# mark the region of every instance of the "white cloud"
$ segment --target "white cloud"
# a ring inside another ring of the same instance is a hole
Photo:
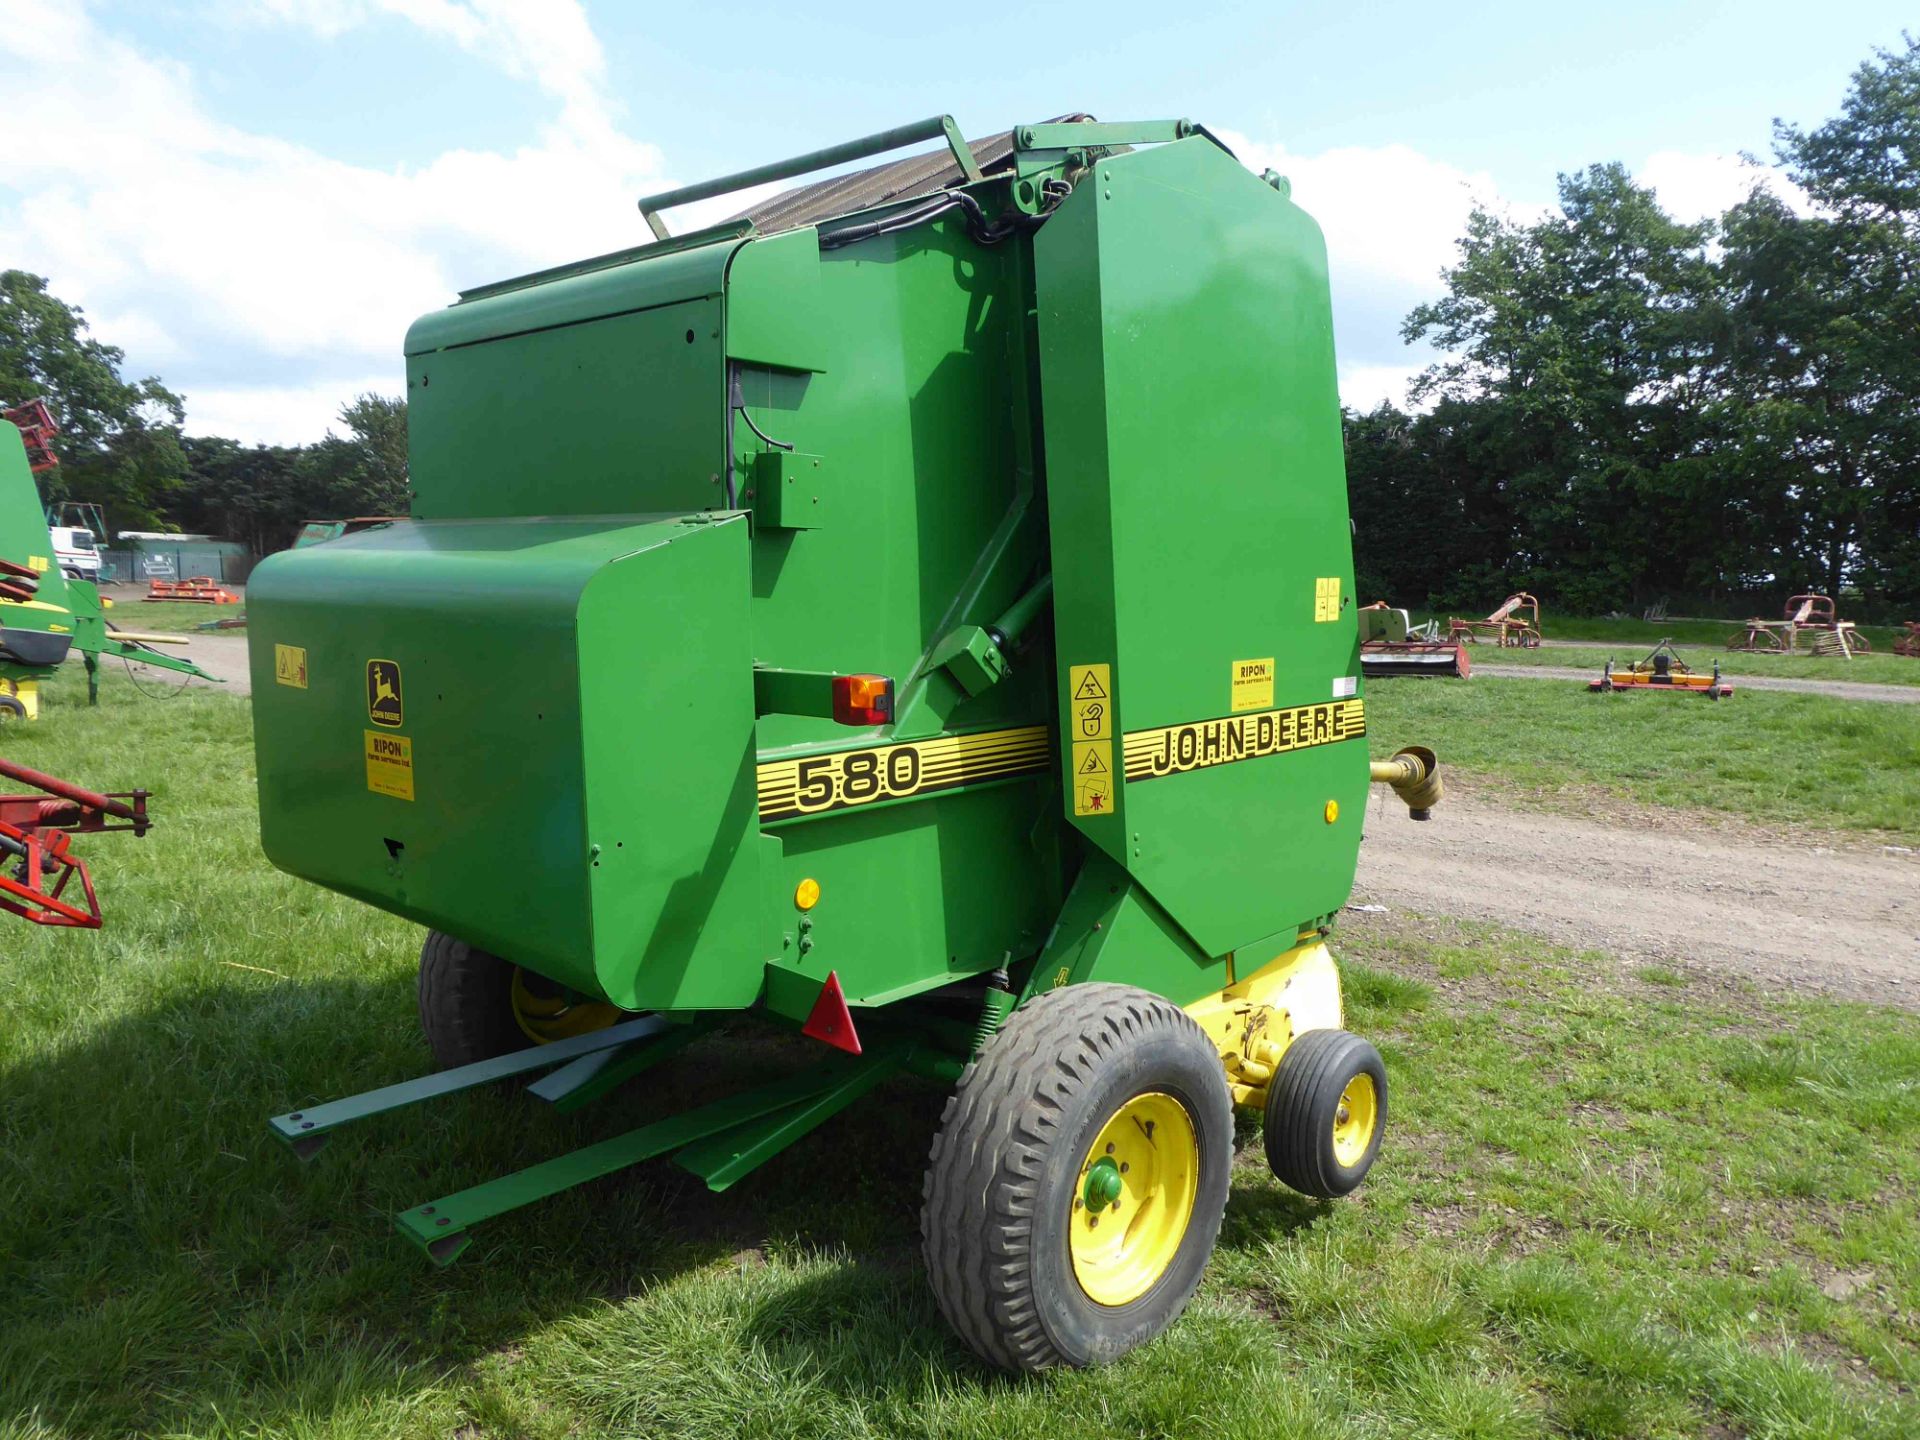
[[[340,408],[363,393],[399,395],[405,392],[405,376],[397,356],[391,370],[354,377],[331,378],[293,386],[196,387],[189,398],[193,431],[231,438],[246,444],[289,443],[289,435],[302,441],[315,439],[328,430],[345,433],[337,418]]]
[[[1349,408],[1363,413],[1371,411],[1384,401],[1404,410],[1408,408],[1407,387],[1424,367],[1420,365],[1378,365],[1341,363],[1338,368],[1338,387],[1342,402]]]
[[[1742,155],[1664,151],[1651,155],[1635,174],[1636,179],[1654,190],[1662,208],[1677,219],[1689,222],[1718,218],[1758,186],[1771,191],[1799,213],[1810,213],[1809,198],[1776,167]]]
[[[604,60],[577,4],[394,0],[380,6],[530,79],[559,100],[559,114],[531,142],[509,153],[453,149],[418,168],[350,165],[303,146],[226,125],[206,111],[185,67],[144,54],[100,28],[81,6],[0,0],[0,93],[6,96],[8,161],[0,182],[32,200],[0,211],[0,252],[13,264],[49,275],[56,293],[89,309],[101,338],[138,349],[134,367],[180,356],[222,357],[229,373],[246,367],[307,375],[362,376],[398,364],[399,341],[412,318],[449,300],[459,285],[630,244],[644,237],[632,202],[660,181],[660,153],[616,128],[603,93]],[[293,442],[323,434],[344,392],[302,416],[289,397],[321,386],[262,388],[260,423],[242,425],[244,384],[205,392],[176,374],[194,429],[213,430],[217,412],[234,432]],[[286,17],[316,27],[323,7],[285,0]],[[329,23],[358,23],[373,7],[346,3]]]

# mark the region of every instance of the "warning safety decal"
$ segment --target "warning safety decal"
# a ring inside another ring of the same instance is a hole
[[[760,764],[757,768],[758,802],[762,824],[884,801],[908,799],[979,783],[1046,771],[1053,759],[1049,729],[1037,726],[863,748]]]
[[[1282,708],[1125,734],[1124,741],[1125,779],[1132,784],[1189,771],[1351,739],[1365,735],[1364,701],[1357,699]]]
[[[1110,666],[1103,663],[1070,666],[1068,683],[1071,783],[1074,816],[1079,817],[1113,814],[1113,780],[1112,731],[1113,698]]]

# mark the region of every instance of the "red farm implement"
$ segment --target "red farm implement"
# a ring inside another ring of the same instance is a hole
[[[1529,593],[1519,592],[1509,596],[1486,619],[1467,619],[1450,617],[1448,623],[1448,640],[1460,643],[1479,643],[1482,638],[1490,638],[1497,646],[1531,648],[1539,646],[1542,639],[1538,600]]]
[[[1360,608],[1357,614],[1361,640],[1360,657],[1363,674],[1371,678],[1405,675],[1438,675],[1465,679],[1471,672],[1464,645],[1450,634],[1445,640],[1438,637],[1438,622],[1432,620],[1413,626],[1407,612],[1381,601]]]
[[[52,438],[60,432],[45,401],[36,399],[0,410],[0,416],[18,427],[27,455],[31,472],[39,474],[57,467],[60,461],[51,446]]]
[[[72,834],[129,830],[142,837],[150,826],[144,790],[111,794],[96,793],[0,758],[0,777],[33,787],[39,794],[0,795],[0,907],[37,925],[98,929],[103,919],[85,862],[71,852]],[[77,883],[78,895],[68,893]]]
[[[143,598],[148,602],[183,602],[213,604],[226,604],[239,603],[239,597],[221,586],[210,576],[196,576],[176,581],[157,579],[150,580],[149,593]]]
[[[1871,645],[1852,622],[1837,620],[1835,601],[1826,595],[1807,594],[1791,596],[1785,605],[1781,621],[1748,618],[1743,631],[1728,638],[1727,650],[1763,653],[1829,655],[1846,658],[1871,651]]]
[[[1903,633],[1895,639],[1892,646],[1894,653],[1912,657],[1920,658],[1920,621],[1905,621]]]

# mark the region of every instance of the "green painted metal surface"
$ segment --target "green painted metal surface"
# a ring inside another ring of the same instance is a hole
[[[266,562],[249,592],[264,843],[284,868],[469,940],[591,996],[681,1014],[753,1009],[795,1025],[836,975],[862,1033],[899,1038],[903,1065],[948,1077],[997,1018],[982,978],[1005,969],[1015,993],[1096,979],[1135,983],[1186,1003],[1222,987],[1236,950],[1265,951],[1338,911],[1352,881],[1367,771],[1324,245],[1310,218],[1199,131],[1159,123],[1035,128],[1014,167],[970,186],[989,218],[1071,191],[1044,222],[985,244],[958,210],[842,245],[808,227],[762,237],[738,225],[492,286],[415,325],[407,340],[416,520]],[[620,1165],[675,1150],[712,1184],[727,1183],[871,1083],[856,1065],[807,1089],[650,1127],[402,1218],[413,1238],[444,1253],[470,1222]],[[895,680],[893,722],[851,729],[830,718],[829,677],[859,672]],[[556,1102],[602,1090],[627,1062],[609,1052],[549,1078]],[[405,715],[382,724],[370,663],[398,667]],[[301,685],[282,682],[281,646],[302,650]],[[1087,744],[1107,776],[1088,780]]]
[[[0,420],[0,557],[39,572],[32,599],[24,601],[0,599],[0,677],[16,682],[42,680],[73,651],[80,653],[87,667],[90,699],[95,693],[99,657],[122,658],[220,683],[183,656],[114,638],[107,626],[104,602],[93,582],[67,579],[57,566],[46,518],[18,427]]]
[[[1121,760],[1121,736],[1293,707],[1324,706],[1359,693],[1349,531],[1323,240],[1310,218],[1207,139],[1200,137],[1103,159],[1034,239],[1060,695],[1068,707],[1072,665],[1111,665],[1113,756]],[[1115,767],[1111,800],[1101,813],[1074,817],[1080,833],[1126,869],[1206,954],[1219,954],[1305,918],[1338,909],[1351,888],[1368,774],[1365,744],[1348,739],[1230,761],[1131,782]],[[1235,664],[1257,659],[1271,666],[1271,686],[1237,705]],[[1241,721],[1200,735],[1194,744],[1230,750]],[[1061,739],[1064,766],[1077,757],[1071,725]],[[1326,824],[1326,802],[1337,802],[1344,819]],[[1315,607],[1337,585],[1333,608]]]

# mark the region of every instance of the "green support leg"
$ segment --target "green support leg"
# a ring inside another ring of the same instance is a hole
[[[528,1093],[553,1105],[557,1113],[571,1113],[599,1098],[630,1078],[671,1055],[714,1028],[710,1022],[694,1021],[674,1027],[651,1038],[617,1050],[601,1050],[573,1061],[528,1086]]]
[[[470,1244],[469,1228],[475,1224],[613,1172],[791,1110],[819,1111],[812,1121],[787,1135],[794,1139],[840,1107],[820,1108],[822,1102],[837,1095],[843,1105],[903,1064],[904,1050],[874,1048],[860,1058],[835,1056],[810,1071],[657,1122],[409,1210],[396,1216],[397,1227],[438,1265],[448,1265]],[[729,1162],[715,1157],[716,1170],[730,1181],[752,1167],[744,1163],[749,1153],[763,1160],[774,1151],[765,1147],[768,1137],[785,1129],[784,1122],[755,1137]]]
[[[658,1016],[644,1016],[602,1030],[527,1049],[275,1117],[268,1122],[276,1137],[288,1144],[299,1158],[308,1159],[322,1147],[331,1131],[352,1122],[443,1095],[478,1087],[517,1075],[562,1064],[587,1055],[649,1040],[667,1030],[670,1022]]]
[[[723,1132],[681,1150],[674,1163],[705,1180],[711,1190],[722,1191],[890,1077],[899,1067],[898,1060],[886,1059],[851,1070],[834,1087],[805,1102]]]

